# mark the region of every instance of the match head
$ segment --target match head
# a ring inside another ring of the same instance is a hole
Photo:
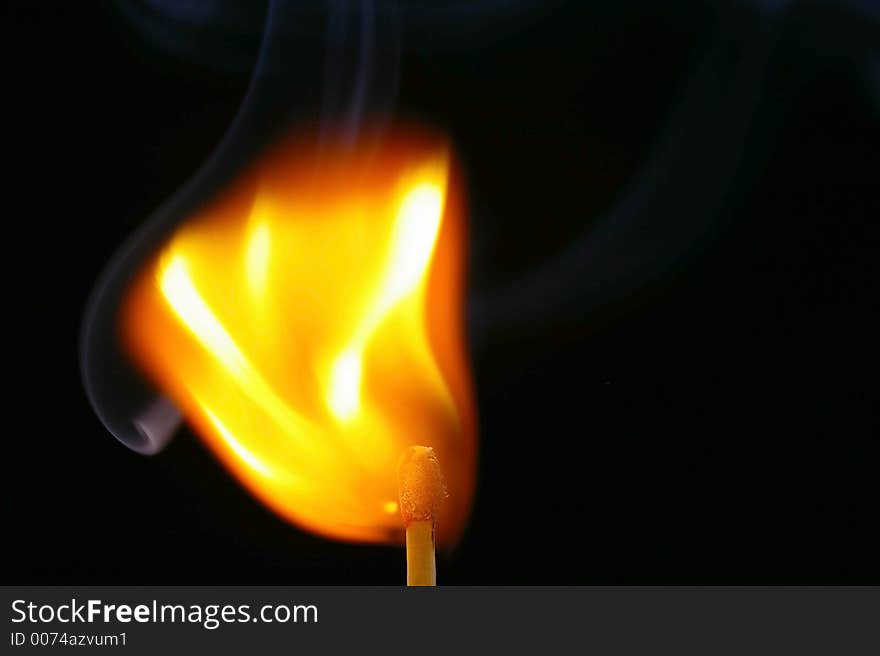
[[[432,448],[423,446],[411,446],[403,452],[399,461],[398,472],[400,510],[405,528],[413,521],[435,520],[441,500],[447,495],[438,460]]]

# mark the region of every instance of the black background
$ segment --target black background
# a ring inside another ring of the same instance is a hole
[[[481,421],[480,481],[474,514],[462,545],[439,563],[439,580],[446,584],[793,583],[880,583],[880,544],[875,527],[880,499],[875,305],[878,284],[880,124],[876,97],[850,64],[798,40],[826,19],[814,6],[794,2],[776,64],[778,76],[811,70],[789,93],[790,108],[772,135],[756,135],[767,147],[743,193],[729,199],[730,219],[667,275],[580,318],[534,335],[500,334],[472,346]],[[138,457],[113,439],[94,416],[81,389],[76,343],[83,308],[95,278],[121,241],[192,174],[228,128],[247,85],[246,74],[188,59],[146,43],[109,3],[25,3],[7,16],[6,105],[11,108],[5,217],[9,388],[5,414],[4,581],[25,584],[397,584],[404,578],[401,550],[324,542],[282,522],[249,497],[186,430],[157,458]],[[610,18],[584,3],[544,12],[505,36],[445,54],[403,54],[400,111],[449,129],[459,146],[474,201],[471,288],[475,295],[490,293],[552,255],[615,202],[648,150],[711,11],[685,2],[667,13],[637,3]]]

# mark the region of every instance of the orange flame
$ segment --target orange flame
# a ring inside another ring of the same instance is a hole
[[[135,280],[123,305],[121,323],[124,343],[142,370],[175,402],[205,442],[251,492],[279,514],[307,530],[332,538],[373,542],[400,542],[403,530],[397,504],[396,464],[402,449],[417,443],[434,447],[450,489],[437,521],[438,541],[448,545],[459,539],[473,496],[476,445],[474,407],[463,333],[464,208],[461,185],[448,143],[430,134],[401,130],[363,140],[351,149],[322,147],[308,138],[289,138],[262,157],[220,197],[184,223]]]

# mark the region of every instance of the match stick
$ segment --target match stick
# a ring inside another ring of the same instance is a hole
[[[436,586],[436,575],[434,533],[436,517],[440,502],[446,493],[438,461],[432,447],[414,446],[405,450],[400,459],[398,469],[400,512],[406,530],[407,586]]]

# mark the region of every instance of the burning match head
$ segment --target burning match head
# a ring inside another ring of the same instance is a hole
[[[412,521],[435,521],[441,501],[447,494],[437,457],[431,447],[413,446],[406,449],[401,456],[398,467],[398,471],[400,510],[404,526],[408,526]]]
[[[435,529],[441,499],[447,495],[438,460],[433,448],[424,446],[411,446],[404,450],[398,463],[399,504],[401,515],[406,530],[407,586],[436,586],[435,541]]]

